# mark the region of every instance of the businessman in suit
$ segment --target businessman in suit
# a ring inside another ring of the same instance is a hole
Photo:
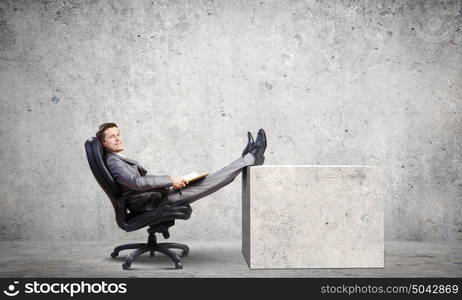
[[[262,165],[265,159],[264,154],[266,147],[266,135],[263,129],[259,130],[256,141],[248,131],[248,142],[241,156],[240,157],[218,171],[211,173],[204,178],[190,183],[179,176],[161,175],[148,175],[146,170],[136,161],[128,158],[121,154],[124,148],[118,126],[114,123],[105,123],[100,126],[96,136],[103,146],[105,154],[104,157],[107,167],[114,179],[120,186],[122,194],[126,196],[127,201],[126,205],[129,210],[133,212],[142,212],[156,209],[160,202],[162,195],[158,189],[168,189],[168,205],[174,205],[189,204],[214,192],[231,183],[244,167],[255,165]]]

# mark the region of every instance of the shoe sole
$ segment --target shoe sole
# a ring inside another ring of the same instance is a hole
[[[256,163],[254,164],[258,165],[262,165],[263,164],[265,159],[264,155],[263,155],[266,149],[267,144],[266,135],[264,131],[262,131],[264,139],[264,143],[261,145],[259,150],[256,156],[257,156]]]
[[[251,149],[254,142],[252,137],[248,135],[248,142],[241,156],[243,157],[248,153],[249,153]]]

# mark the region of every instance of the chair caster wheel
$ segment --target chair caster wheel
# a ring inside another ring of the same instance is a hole
[[[123,264],[122,263],[122,267],[124,270],[128,270],[130,268],[131,264],[132,263],[126,262]]]
[[[175,262],[175,268],[178,269],[182,269],[183,268],[183,264],[182,266],[181,262],[177,262],[176,264]]]
[[[118,255],[118,253],[113,252],[109,255],[111,255],[111,258],[116,258]]]

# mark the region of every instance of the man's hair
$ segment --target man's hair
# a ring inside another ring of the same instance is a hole
[[[96,138],[103,144],[105,138],[105,134],[104,131],[109,128],[116,127],[118,128],[117,124],[113,123],[114,122],[110,122],[108,123],[104,123],[99,126],[99,130],[96,133]]]

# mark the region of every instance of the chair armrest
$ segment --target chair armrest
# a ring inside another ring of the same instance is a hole
[[[168,201],[169,189],[167,188],[163,188],[161,189],[157,189],[154,191],[160,192],[162,195],[162,197],[158,207],[156,209],[154,214],[156,218],[160,217],[163,213],[164,212]]]
[[[116,202],[116,221],[119,227],[125,230],[125,228],[127,227],[127,223],[126,225],[125,221],[127,218],[126,199],[126,197],[129,195],[124,195],[120,197],[119,197]]]
[[[162,215],[167,205],[170,188],[161,188],[159,189],[153,189],[148,192],[154,192],[160,194],[160,198],[159,203],[155,210],[151,212],[151,216],[157,218]],[[136,194],[141,193],[136,191],[130,191],[123,194],[117,200],[117,212],[119,216],[123,217],[124,221],[128,217],[126,212],[127,208],[126,203],[127,199]],[[147,192],[142,192],[145,193]]]

